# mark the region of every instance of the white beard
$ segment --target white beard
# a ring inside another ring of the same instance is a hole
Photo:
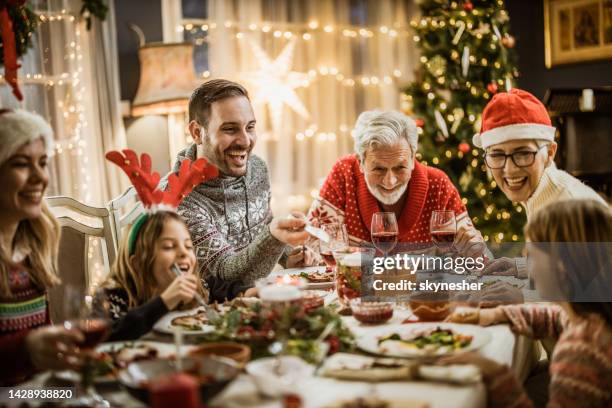
[[[406,191],[409,184],[407,183],[392,193],[385,193],[381,192],[379,188],[374,186],[371,186],[367,178],[365,178],[368,189],[373,196],[379,201],[385,205],[392,205],[398,202]]]

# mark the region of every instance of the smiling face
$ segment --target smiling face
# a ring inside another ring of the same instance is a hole
[[[371,147],[366,151],[365,158],[362,164],[362,168],[369,191],[377,200],[386,205],[392,205],[398,202],[407,189],[414,166],[414,158],[410,147],[408,143],[405,139],[401,139],[395,146],[386,147]]]
[[[511,157],[508,157],[503,168],[497,169],[491,169],[492,174],[496,182],[507,197],[514,202],[525,202],[534,192],[546,167],[553,161],[556,150],[556,144],[552,143],[547,146],[539,148],[535,140],[512,140],[500,144],[494,145],[488,148],[486,154],[491,157],[500,156],[504,154],[508,155],[516,152],[528,157],[530,153],[537,152],[533,162],[530,166],[524,167],[520,167],[516,166]]]
[[[159,291],[165,290],[176,277],[171,268],[174,263],[178,265],[182,272],[193,274],[195,271],[196,259],[190,235],[184,223],[174,219],[167,219],[164,224],[162,232],[155,243],[155,249],[153,267],[153,274]]]
[[[0,217],[8,222],[18,222],[25,219],[33,219],[39,217],[42,211],[43,196],[48,184],[47,155],[43,139],[39,138],[23,146],[5,162],[0,165],[0,185],[2,189],[0,196]]]
[[[205,129],[194,121],[189,125],[192,135],[197,144],[201,144],[206,158],[218,167],[221,173],[236,177],[246,174],[248,158],[256,142],[255,119],[252,107],[249,99],[243,96],[235,96],[216,101],[211,106],[207,129]]]

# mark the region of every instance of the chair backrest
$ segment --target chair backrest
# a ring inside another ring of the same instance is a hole
[[[112,200],[108,204],[108,209],[110,213],[114,238],[115,243],[117,250],[127,227],[129,227],[145,210],[143,204],[139,200],[135,189],[132,185],[123,193],[118,197]]]
[[[52,321],[64,321],[63,306],[67,287],[71,286],[85,290],[90,287],[91,281],[89,266],[89,237],[96,237],[101,238],[103,263],[108,272],[116,257],[116,249],[113,237],[111,218],[108,209],[103,207],[94,207],[83,204],[72,198],[60,196],[46,198],[47,204],[61,226],[62,232],[59,245],[58,266],[59,273],[62,283],[49,291],[49,302]]]

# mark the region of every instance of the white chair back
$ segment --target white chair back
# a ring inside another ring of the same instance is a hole
[[[59,246],[58,267],[62,284],[50,290],[49,298],[51,317],[53,321],[63,321],[63,303],[66,287],[72,286],[86,290],[92,284],[91,273],[89,269],[89,237],[97,237],[101,239],[101,248],[105,272],[109,271],[115,260],[117,252],[113,237],[112,225],[110,213],[107,208],[88,206],[68,196],[46,197],[47,205],[58,221],[62,230]]]
[[[128,227],[132,225],[135,220],[145,211],[144,207],[138,196],[134,187],[130,186],[126,191],[119,196],[108,203],[108,208],[110,213],[114,238],[115,244],[118,251],[118,249],[121,241]]]

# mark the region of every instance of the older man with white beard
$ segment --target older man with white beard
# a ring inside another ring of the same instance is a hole
[[[330,172],[309,212],[308,217],[313,223],[323,224],[333,222],[345,223],[352,245],[371,240],[371,221],[374,213],[382,211],[393,212],[398,220],[398,242],[422,244],[432,242],[430,231],[430,219],[433,210],[449,210],[455,213],[458,229],[454,247],[465,255],[482,254],[485,248],[481,234],[473,226],[458,191],[445,173],[438,169],[420,164],[415,159],[418,137],[416,125],[412,119],[396,111],[366,111],[359,116],[353,134],[355,141],[355,153],[338,160]]]

